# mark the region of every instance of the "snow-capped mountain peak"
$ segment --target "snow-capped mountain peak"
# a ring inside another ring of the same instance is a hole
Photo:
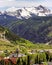
[[[5,12],[5,14],[9,15],[14,16],[17,18],[21,18],[19,19],[23,18],[26,18],[27,19],[34,16],[50,16],[50,13],[52,15],[51,11],[47,8],[41,5],[37,6],[39,7],[28,7],[18,8],[14,7],[8,8]]]

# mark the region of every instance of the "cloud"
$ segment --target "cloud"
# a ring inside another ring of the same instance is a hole
[[[0,0],[0,8],[13,7],[26,7],[37,6],[41,4],[42,5],[48,7],[52,7],[52,0]]]
[[[0,2],[9,1],[17,1],[15,0],[0,0]]]
[[[11,0],[0,0],[0,7],[10,7],[14,6],[19,7],[28,6],[32,6],[33,5],[33,1],[31,2],[27,1],[23,1]],[[35,4],[35,3],[34,2],[34,4]]]

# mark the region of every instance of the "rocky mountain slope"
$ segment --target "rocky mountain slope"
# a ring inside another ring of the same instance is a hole
[[[33,42],[36,42],[39,43],[37,42],[42,43],[46,43],[52,40],[52,17],[34,17],[36,18],[31,18],[27,20],[23,20],[19,21],[21,20],[17,21],[16,21],[10,24],[10,27],[7,25],[8,28],[16,34],[19,35],[19,36],[29,40]]]
[[[1,25],[8,28],[13,32],[21,37],[31,41],[34,42],[35,42],[39,43],[37,42],[42,43],[46,43],[52,40],[52,17],[33,17],[35,18],[31,18],[22,20],[17,20],[5,19],[1,19],[4,21],[1,22],[0,20],[0,25]]]

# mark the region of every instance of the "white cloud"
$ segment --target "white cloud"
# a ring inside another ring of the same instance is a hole
[[[0,0],[0,2],[7,1],[16,1],[14,0]]]
[[[26,6],[32,6],[36,4],[37,3],[31,2],[25,1],[27,2],[23,1],[18,1],[12,0],[14,1],[10,0],[6,0],[4,1],[0,1],[0,7],[8,7],[12,6],[10,7],[14,6],[18,7],[23,6],[21,7]]]
[[[46,7],[52,7],[52,0],[41,0],[41,1],[37,0],[36,1],[34,0],[32,1],[32,0],[30,1],[30,0],[0,0],[0,6],[2,8],[2,7],[14,7],[15,6],[15,7],[29,7],[30,6],[31,7],[31,6],[37,6],[39,5],[42,4],[43,6],[46,6]],[[38,2],[37,2],[38,1]]]

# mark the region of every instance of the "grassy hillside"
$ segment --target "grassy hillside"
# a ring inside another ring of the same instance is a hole
[[[0,26],[1,31],[0,32],[2,31],[3,33],[5,30],[5,39],[1,38],[3,39],[0,38],[0,50],[6,50],[13,51],[17,49],[18,47],[21,51],[22,52],[26,53],[28,50],[37,49],[52,49],[52,45],[39,44],[34,44],[31,42],[25,39],[21,38],[8,30],[9,29],[4,28]],[[26,51],[25,52],[25,50],[26,50]]]

